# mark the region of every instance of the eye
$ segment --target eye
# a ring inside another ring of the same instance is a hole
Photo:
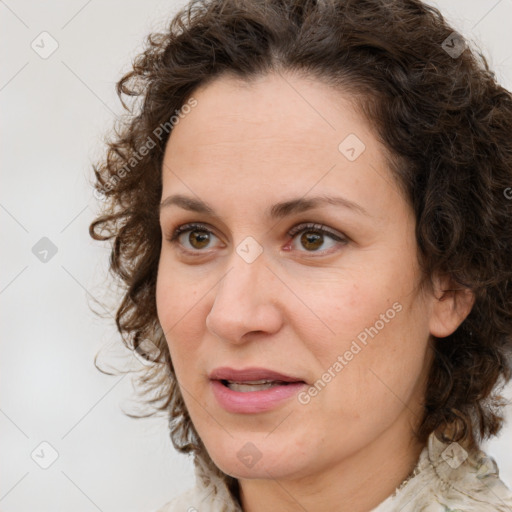
[[[306,248],[306,252],[322,252],[336,246],[338,242],[344,244],[349,240],[343,236],[320,224],[310,223],[303,223],[292,228],[287,234],[291,237],[295,237],[295,235],[302,233],[302,235],[297,239],[302,246],[302,247]],[[326,237],[334,242],[321,251],[317,250],[323,246],[326,241]]]
[[[292,228],[286,235],[293,238],[298,234],[303,233],[298,240],[306,250],[301,252],[323,252],[335,246],[340,243],[344,244],[348,242],[347,238],[320,224],[312,223],[303,223]],[[177,227],[168,239],[171,243],[181,245],[188,253],[207,252],[203,249],[208,249],[212,239],[218,238],[208,227],[202,224],[193,223],[195,224],[185,224]],[[331,244],[320,251],[319,249],[326,243],[326,238],[331,240]]]
[[[195,252],[203,250],[206,246],[207,249],[212,238],[217,238],[212,232],[212,231],[202,224],[186,224],[176,228],[170,237],[169,241],[174,244],[178,243],[190,252]]]

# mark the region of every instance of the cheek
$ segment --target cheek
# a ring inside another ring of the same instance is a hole
[[[199,278],[193,279],[187,278],[184,272],[180,272],[170,266],[165,267],[160,263],[156,286],[156,302],[158,318],[164,332],[178,379],[180,374],[187,375],[185,368],[190,369],[191,365],[197,364],[197,354],[204,330],[204,321],[199,321],[198,316],[203,314],[205,305],[204,299],[205,291],[203,281]]]
[[[158,314],[162,325],[165,323],[168,329],[172,328],[172,332],[179,330],[186,324],[190,323],[189,318],[197,315],[204,301],[206,293],[211,286],[211,275],[209,279],[205,271],[201,272],[195,267],[188,267],[171,263],[172,259],[163,248],[158,270],[156,286],[156,301]]]
[[[315,355],[317,377],[321,378],[324,371],[334,374],[325,397],[336,401],[347,415],[356,417],[361,413],[384,409],[397,410],[409,399],[424,368],[428,337],[427,313],[421,299],[412,290],[417,278],[413,265],[408,271],[404,266],[383,258],[377,263],[364,267],[377,270],[363,272],[353,267],[350,272],[345,268],[342,278],[330,280],[330,286],[318,287],[314,293],[309,295],[310,303],[322,322],[310,315],[307,321],[304,316],[302,331],[310,352]],[[319,325],[326,334],[319,336]]]
[[[336,360],[338,355],[342,355],[342,368],[325,398],[331,403],[338,404],[332,418],[341,417],[347,419],[347,424],[367,432],[391,425],[406,407],[415,408],[414,404],[421,400],[421,386],[427,362],[427,352],[428,332],[422,321],[422,313],[403,298],[399,303],[400,311],[391,308],[383,309],[377,307],[365,309],[367,316],[365,322],[358,325],[350,324],[350,332],[337,342],[337,350],[333,351],[330,360]],[[382,310],[388,323],[378,317]]]
[[[320,278],[303,286],[294,283],[297,293],[310,308],[307,312],[301,307],[297,307],[297,312],[288,312],[301,327],[301,331],[310,342],[314,351],[323,364],[327,364],[334,354],[340,354],[349,349],[352,340],[358,339],[364,343],[365,339],[370,339],[369,331],[373,334],[375,322],[379,332],[389,331],[392,324],[396,324],[400,313],[397,309],[405,310],[404,298],[405,294],[399,283],[388,275],[375,276],[361,270],[344,268],[342,273],[331,271],[327,279]],[[384,314],[384,321],[380,318]]]
[[[369,251],[359,254],[353,254],[358,263],[349,261],[339,276],[337,271],[330,281],[330,286],[318,292],[316,302],[319,311],[323,312],[324,321],[338,337],[346,341],[356,339],[362,341],[379,338],[388,338],[388,348],[391,348],[392,341],[403,328],[408,329],[411,315],[420,317],[425,314],[417,308],[417,296],[413,288],[418,278],[418,270],[413,263],[413,255],[408,255],[407,251],[402,251],[402,259],[398,259],[395,252],[386,247],[382,250]]]

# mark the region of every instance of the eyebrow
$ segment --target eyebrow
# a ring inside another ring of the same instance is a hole
[[[340,206],[366,216],[371,216],[362,206],[346,198],[339,196],[324,196],[326,195],[309,198],[296,198],[286,201],[274,204],[269,210],[267,214],[271,219],[280,219],[290,215],[303,212],[326,205]],[[178,206],[186,210],[209,215],[213,217],[219,218],[212,207],[203,201],[198,199],[178,194],[169,196],[160,203],[160,211],[165,208],[174,205]]]

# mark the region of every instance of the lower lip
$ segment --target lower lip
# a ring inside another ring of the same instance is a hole
[[[234,413],[258,413],[267,411],[276,407],[282,402],[294,396],[303,388],[308,385],[302,382],[292,383],[285,385],[279,385],[265,390],[245,392],[235,391],[230,389],[217,380],[212,380],[211,383],[213,393],[219,403],[226,411]]]

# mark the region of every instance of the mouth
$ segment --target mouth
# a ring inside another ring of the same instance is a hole
[[[209,375],[212,392],[218,404],[230,413],[239,414],[255,414],[267,412],[280,406],[290,400],[307,385],[305,380],[299,376],[285,375],[276,371],[263,368],[248,368],[241,370],[224,367],[213,370]]]
[[[226,387],[233,391],[244,392],[250,392],[261,391],[273,388],[277,386],[285,386],[294,384],[299,383],[304,383],[304,381],[297,381],[293,382],[261,379],[261,380],[246,382],[236,382],[223,379],[219,381]]]
[[[291,384],[306,383],[302,377],[287,375],[281,373],[270,369],[253,367],[244,369],[235,369],[227,367],[221,367],[213,370],[209,375],[210,380],[215,380],[232,390],[243,392],[258,391],[269,389],[276,386],[286,386]]]

